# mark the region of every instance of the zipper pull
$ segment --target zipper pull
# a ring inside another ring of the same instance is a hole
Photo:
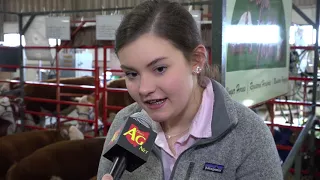
[[[194,162],[190,162],[189,167],[188,167],[186,175],[184,180],[189,180],[192,172],[194,168],[195,163]]]

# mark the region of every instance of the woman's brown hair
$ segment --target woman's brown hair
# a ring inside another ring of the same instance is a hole
[[[130,43],[146,33],[152,33],[171,42],[175,47],[182,51],[185,57],[189,61],[191,61],[191,56],[195,48],[202,43],[200,32],[194,19],[187,9],[177,2],[172,2],[165,0],[154,0],[152,1],[145,1],[137,6],[129,13],[125,16],[116,32],[115,50],[116,54],[126,45]],[[198,77],[198,81],[199,85],[202,85],[203,77],[205,76],[219,81],[219,71],[217,67],[212,67],[206,61],[204,68]]]

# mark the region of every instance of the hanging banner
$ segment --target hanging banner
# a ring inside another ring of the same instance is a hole
[[[224,72],[225,74],[225,86],[232,98],[247,106],[251,106],[271,99],[284,94],[288,92],[289,58],[289,32],[291,21],[292,0],[262,0],[258,1],[240,0],[227,0],[226,3],[226,16],[223,31],[223,42],[225,46],[223,50],[226,61]]]
[[[60,16],[58,17],[47,17],[46,20],[46,36],[48,39],[50,38],[64,40],[69,40],[71,39],[71,35],[70,28],[71,30],[70,23],[70,17],[68,16]]]
[[[47,16],[43,16],[37,15],[39,16],[35,16],[35,17],[29,26],[24,34],[25,44],[25,46],[30,47],[50,47],[49,40],[46,36],[46,20]],[[53,61],[55,54],[55,49],[50,49],[42,48],[44,49],[38,48],[27,48],[24,50],[27,59],[30,60],[52,61]],[[23,26],[27,26],[26,25],[31,16],[24,16],[23,19]]]
[[[123,17],[123,15],[119,14],[117,15],[96,15],[96,39],[99,40],[115,40],[115,33],[121,22]]]

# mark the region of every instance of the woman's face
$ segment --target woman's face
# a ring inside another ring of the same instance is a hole
[[[197,85],[196,76],[192,73],[197,65],[188,62],[181,51],[173,46],[169,41],[151,34],[146,34],[139,37],[138,39],[127,45],[119,51],[118,55],[122,69],[126,75],[126,84],[128,91],[131,96],[149,115],[154,121],[163,122],[172,119],[174,119],[186,110],[189,103],[194,89]]]

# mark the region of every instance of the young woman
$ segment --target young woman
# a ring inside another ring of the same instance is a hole
[[[160,1],[145,1],[125,16],[117,31],[115,49],[120,61],[121,67],[126,75],[126,85],[129,93],[136,102],[120,111],[115,118],[106,138],[106,146],[114,133],[124,122],[127,117],[142,110],[152,119],[152,123],[156,125],[154,129],[157,133],[155,145],[146,163],[131,173],[126,171],[121,178],[125,180],[160,180],[165,179],[184,180],[188,179],[206,180],[211,179],[224,180],[282,180],[283,178],[279,156],[270,130],[254,112],[231,99],[226,90],[216,81],[216,77],[207,62],[207,53],[205,48],[202,44],[201,37],[195,21],[191,15],[184,7],[176,2]],[[98,173],[98,180],[113,178],[106,173],[110,172],[112,162],[101,156]],[[104,148],[102,154],[106,153]]]

